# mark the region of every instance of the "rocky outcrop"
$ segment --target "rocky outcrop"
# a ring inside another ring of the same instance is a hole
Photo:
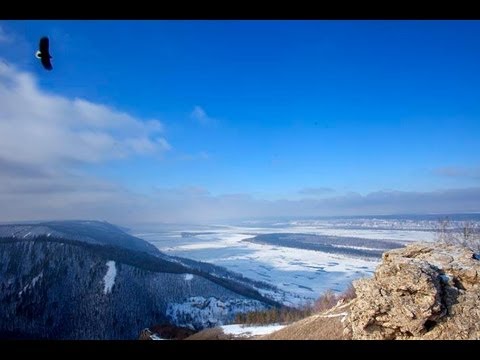
[[[192,330],[187,328],[174,326],[169,324],[163,324],[150,327],[145,329],[140,333],[139,340],[181,340],[186,338],[196,333]]]
[[[392,250],[383,254],[383,261],[377,268],[373,278],[354,281],[357,298],[353,301],[344,332],[354,339],[480,339],[480,262],[473,252],[463,247],[440,244],[413,244],[404,248]]]

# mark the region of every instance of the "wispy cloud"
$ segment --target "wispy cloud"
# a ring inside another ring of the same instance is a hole
[[[317,187],[311,188],[313,187],[309,187],[298,190],[300,191],[297,192],[302,195],[311,196],[321,196],[335,192],[335,190],[331,188],[327,187]]]
[[[172,148],[164,137],[162,123],[154,119],[144,120],[104,105],[81,99],[72,99],[46,92],[39,87],[35,78],[32,74],[18,70],[14,65],[1,60],[0,65],[0,204],[11,204],[0,211],[0,218],[9,220],[76,217],[89,217],[89,212],[95,217],[113,220],[127,219],[129,213],[142,206],[146,200],[114,183],[108,182],[80,170],[79,164],[100,164],[110,160],[138,156],[157,157]]]
[[[142,120],[110,107],[81,99],[70,99],[42,91],[38,86],[36,80],[31,74],[19,71],[11,64],[0,63],[0,157],[14,163],[45,167],[75,162],[94,163],[136,155],[151,155],[160,154],[172,148],[162,136],[163,125],[156,119]]]
[[[305,195],[323,195],[299,200],[266,200],[246,194],[233,194],[213,195],[206,189],[196,186],[155,190],[148,194],[135,193],[119,185],[80,171],[79,164],[101,164],[111,160],[137,156],[158,156],[172,148],[164,137],[162,123],[155,119],[145,120],[106,106],[81,99],[72,99],[46,92],[40,88],[32,74],[20,71],[14,66],[0,62],[0,204],[9,204],[0,208],[0,221],[78,218],[95,218],[124,224],[172,222],[212,222],[225,219],[282,216],[306,216],[417,213],[467,212],[480,211],[480,187],[423,192],[379,191],[364,195],[356,193],[339,195],[328,188],[306,188],[299,192]],[[436,169],[443,176],[470,176],[476,172],[455,169]],[[197,158],[208,157],[208,153],[199,153]]]
[[[217,123],[217,120],[209,116],[203,108],[199,106],[195,106],[193,110],[190,115],[191,118],[200,124],[204,126],[206,126],[213,125]]]
[[[219,220],[246,218],[302,216],[339,216],[400,214],[413,213],[419,214],[428,213],[480,212],[480,187],[463,189],[447,189],[439,191],[425,192],[384,191],[374,192],[365,195],[354,193],[319,199],[285,200],[267,200],[256,198],[248,194],[227,194],[215,196],[203,189],[199,191],[194,191],[190,188],[169,189],[159,190],[148,199],[154,204],[148,213],[144,213],[141,221],[150,222],[160,221],[169,222],[200,222],[207,223]]]
[[[433,170],[433,174],[440,176],[456,178],[463,178],[480,179],[480,167],[461,167],[452,166],[448,167],[440,167]]]
[[[0,25],[0,44],[3,43],[9,43],[13,41],[13,35],[6,32],[4,28],[3,28],[1,24]]]
[[[267,200],[254,197],[248,194],[235,194],[213,195],[203,188],[194,186],[178,188],[160,188],[147,195],[136,194],[113,184],[90,178],[86,179],[72,176],[61,178],[54,178],[22,184],[10,184],[10,188],[5,188],[1,183],[0,202],[9,206],[0,207],[0,218],[4,221],[73,218],[96,218],[128,225],[135,225],[149,223],[211,223],[216,221],[247,218],[302,216],[341,216],[422,213],[480,212],[480,188],[456,189],[428,192],[409,192],[393,191],[375,192],[364,195],[354,193],[321,199],[283,200]]]

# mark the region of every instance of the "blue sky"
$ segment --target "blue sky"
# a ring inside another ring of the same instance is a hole
[[[127,156],[97,160],[83,158],[79,161],[52,165],[56,170],[88,176],[142,196],[169,189],[185,189],[215,197],[233,194],[269,201],[348,196],[353,193],[362,196],[377,192],[439,192],[451,189],[471,189],[480,186],[480,140],[480,21],[1,21],[0,26],[0,57],[18,72],[25,72],[34,78],[41,93],[72,100],[78,98],[129,115],[139,123],[154,120],[162,124],[162,151],[154,154],[134,150]],[[42,34],[50,36],[54,70],[46,73],[32,55]],[[148,133],[145,138],[155,142],[159,134]]]

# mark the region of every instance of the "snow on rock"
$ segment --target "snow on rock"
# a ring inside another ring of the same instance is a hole
[[[184,303],[169,303],[167,309],[167,315],[172,322],[177,326],[187,327],[193,330],[200,330],[209,327],[221,326],[225,323],[232,321],[236,314],[246,312],[265,309],[265,306],[257,300],[232,298],[234,299],[225,299],[221,300],[213,297],[207,298],[199,296],[188,298]]]
[[[191,281],[193,278],[193,274],[185,274],[184,278],[186,282],[187,281]]]
[[[104,294],[106,294],[112,291],[112,288],[115,282],[115,280],[117,272],[115,261],[108,261],[106,264],[108,268],[103,280],[104,280]]]
[[[237,324],[232,325],[228,325],[220,326],[224,334],[229,335],[234,335],[240,337],[246,337],[266,335],[272,333],[281,329],[287,325],[273,324],[261,326],[249,326]]]
[[[151,340],[167,340],[162,338],[161,338],[155,334],[152,334],[150,337]]]

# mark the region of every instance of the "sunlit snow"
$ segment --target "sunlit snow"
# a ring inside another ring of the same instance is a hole
[[[114,286],[117,272],[115,261],[108,261],[106,264],[108,268],[103,280],[104,280],[104,294],[106,294],[112,291],[112,287]]]

